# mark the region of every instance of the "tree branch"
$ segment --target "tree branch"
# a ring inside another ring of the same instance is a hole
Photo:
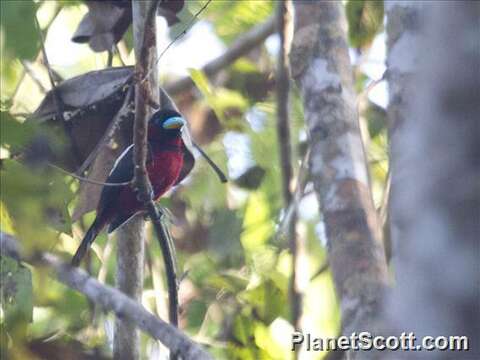
[[[348,336],[354,332],[367,331],[375,333],[379,327],[374,316],[379,310],[388,281],[388,273],[383,249],[381,229],[370,191],[366,159],[359,128],[352,72],[344,30],[345,17],[342,3],[327,1],[295,2],[295,32],[291,56],[292,72],[302,95],[311,151],[309,167],[325,224],[328,243],[329,262],[340,301],[343,332]],[[360,355],[353,351],[346,354],[352,358]]]
[[[18,242],[13,236],[0,231],[0,247],[2,256],[6,255],[25,262],[35,266],[46,266],[54,270],[54,276],[65,285],[82,293],[105,310],[114,312],[117,317],[130,321],[153,338],[160,341],[174,353],[179,354],[184,359],[199,359],[204,360],[211,359],[208,353],[177,329],[151,314],[141,305],[118,290],[103,284],[91,277],[83,270],[64,263],[54,255],[49,253],[38,253],[28,259],[22,258]]]
[[[148,103],[150,99],[158,98],[158,88],[156,76],[156,70],[152,72],[145,82],[138,81],[145,77],[156,54],[155,21],[156,1],[143,1],[139,2],[132,2],[132,10],[134,46],[136,61],[134,76],[137,80],[135,90],[135,116],[133,137],[134,143],[134,177],[132,186],[138,197],[142,202],[149,201],[152,190],[146,171],[147,143],[147,124],[150,113]],[[141,215],[137,215],[117,232],[117,268],[116,285],[119,290],[140,302],[143,289],[144,252],[145,234],[145,221]],[[114,341],[114,358],[140,359],[140,335],[131,321],[117,318],[115,322]]]
[[[205,65],[201,70],[205,73],[207,77],[212,77],[218,73],[219,71],[228,66],[242,56],[250,51],[275,32],[275,17],[271,17],[265,22],[254,27],[242,36],[236,39],[225,53]],[[189,89],[194,86],[194,84],[190,77],[185,77],[165,86],[166,91],[173,96]]]
[[[168,234],[161,221],[161,217],[151,197],[152,189],[146,170],[147,144],[147,126],[149,114],[148,99],[158,102],[159,96],[156,71],[151,71],[155,63],[156,50],[155,43],[155,29],[154,25],[155,9],[154,2],[133,2],[133,18],[135,38],[140,47],[135,46],[136,59],[137,63],[135,68],[136,86],[134,136],[134,160],[135,168],[134,187],[137,192],[138,199],[143,203],[153,223],[163,256],[169,292],[169,320],[173,325],[178,326],[178,299],[176,271]],[[143,21],[139,24],[139,19],[143,17]]]
[[[70,148],[71,146],[72,153],[77,161],[79,163],[80,156],[78,148],[74,137],[72,133],[72,123],[65,121],[64,114],[64,104],[62,99],[57,89],[54,79],[54,74],[49,62],[45,46],[44,34],[41,30],[40,26],[36,17],[34,18],[37,30],[39,35],[41,48],[41,52],[43,57],[43,61],[47,70],[52,92],[54,105],[56,110],[57,120],[60,121],[66,133],[71,141]]]
[[[42,33],[43,37],[45,37],[50,27],[53,23],[59,14],[63,7],[60,5],[58,3],[52,15],[49,19],[44,29],[39,31]],[[21,85],[24,80],[27,73],[27,69],[24,67],[14,90],[12,94],[11,99],[12,103],[15,103],[15,100]],[[40,53],[36,56],[34,61],[32,62],[36,63],[39,59],[42,53],[42,50],[40,50]],[[43,83],[42,85],[41,83],[42,87],[43,88]],[[23,61],[22,64],[23,66]],[[43,93],[43,89],[42,90]]]
[[[291,143],[289,124],[290,63],[288,58],[291,46],[292,24],[292,5],[290,0],[284,0],[278,3],[277,14],[277,30],[280,37],[280,47],[278,55],[276,91],[277,101],[277,130],[280,159],[280,164],[282,176],[282,189],[284,205],[286,209],[294,199],[290,187],[293,173]],[[291,312],[291,321],[295,329],[300,331],[301,327],[300,321],[301,317],[302,299],[302,295],[298,288],[297,270],[298,248],[296,230],[296,211],[294,210],[291,215],[291,219],[288,224],[287,234],[289,247],[292,258],[292,271],[289,283],[289,293]]]
[[[22,65],[24,70],[30,77],[37,86],[42,93],[42,94],[46,94],[48,90],[46,88],[32,67],[32,66],[28,61],[24,60],[19,60]]]

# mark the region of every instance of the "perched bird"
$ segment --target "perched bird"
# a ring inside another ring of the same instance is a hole
[[[155,201],[177,183],[184,163],[184,152],[185,146],[181,134],[181,129],[185,125],[185,121],[179,113],[173,110],[160,110],[153,114],[148,123],[148,154],[146,168],[153,190],[153,197]],[[97,208],[96,218],[84,237],[71,262],[72,266],[78,266],[90,246],[101,231],[108,225],[108,233],[112,232],[125,223],[137,213],[142,210],[142,205],[130,185],[123,186],[104,186],[100,198]],[[121,183],[130,181],[134,176],[133,153],[133,143],[117,159],[106,181],[108,183]]]

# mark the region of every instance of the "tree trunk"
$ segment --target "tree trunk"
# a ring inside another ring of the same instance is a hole
[[[390,354],[392,359],[406,358],[439,359],[480,359],[480,354],[479,261],[480,205],[478,123],[480,108],[480,76],[479,27],[480,7],[478,2],[439,2],[433,4],[426,2],[423,9],[413,17],[414,23],[425,23],[425,31],[419,39],[407,33],[395,41],[392,27],[401,14],[412,9],[399,3],[389,9],[389,41],[390,45],[389,66],[408,50],[404,47],[395,52],[402,37],[408,49],[413,47],[407,41],[419,41],[414,48],[418,62],[410,88],[416,90],[402,93],[406,97],[405,106],[398,111],[403,113],[403,120],[398,124],[393,107],[389,114],[395,122],[395,129],[391,137],[392,189],[391,216],[395,230],[392,234],[392,239],[397,248],[395,261],[396,287],[387,306],[389,310],[389,330],[393,333],[412,331],[418,339],[424,336],[438,336],[465,335],[469,337],[470,351],[428,351]],[[405,86],[393,78],[390,85],[392,96],[398,92],[394,89]],[[412,17],[406,24],[412,25]],[[402,60],[403,65],[410,63]]]
[[[144,239],[145,241],[145,222],[141,214],[137,216],[120,228],[117,232],[117,266],[116,287],[130,297],[141,303],[141,297],[143,289]],[[115,321],[114,340],[114,359],[140,359],[140,333],[136,326],[131,322],[117,317]]]
[[[345,33],[346,22],[342,3],[334,1],[317,1],[313,2],[295,2],[295,31],[291,56],[292,73],[302,94],[311,150],[309,167],[326,229],[330,266],[340,301],[343,334],[349,336],[354,332],[369,331],[374,333],[377,327],[375,319],[387,285],[387,268],[383,246],[381,228],[371,195],[366,160],[359,127],[352,73]],[[351,352],[351,358],[357,357],[359,352]]]

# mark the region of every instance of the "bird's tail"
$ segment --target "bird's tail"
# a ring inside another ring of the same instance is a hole
[[[78,267],[81,261],[85,255],[91,245],[103,227],[99,221],[97,217],[85,235],[81,243],[71,261],[72,266]]]

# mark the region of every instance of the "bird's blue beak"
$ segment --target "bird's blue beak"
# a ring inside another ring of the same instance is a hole
[[[185,124],[185,120],[181,117],[171,117],[163,122],[163,128],[167,130],[174,129],[178,129],[182,128]]]

